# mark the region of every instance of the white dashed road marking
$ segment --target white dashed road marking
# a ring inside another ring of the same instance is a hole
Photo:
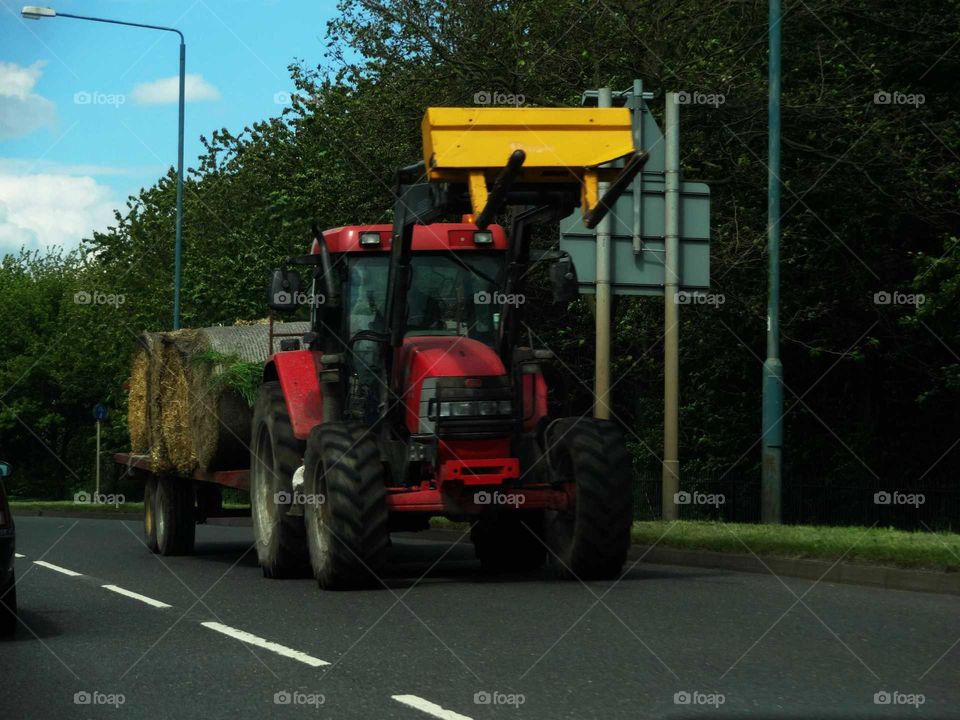
[[[129,590],[127,590],[118,586],[109,584],[104,584],[102,587],[124,596],[132,598],[157,608],[169,608],[173,606],[168,604]]]
[[[25,558],[25,555],[19,553],[15,553],[15,557],[18,558]]]
[[[421,711],[436,718],[443,720],[473,720],[469,717],[444,708],[436,704],[414,695],[393,695],[392,699],[407,706]]]
[[[313,667],[318,667],[330,665],[330,663],[311,656],[305,653],[287,647],[217,622],[202,622],[201,625],[210,629],[238,640],[242,642],[269,650],[282,656],[297,660]]]
[[[42,560],[34,561],[34,564],[53,570],[72,577],[82,576],[82,574],[74,571]]]

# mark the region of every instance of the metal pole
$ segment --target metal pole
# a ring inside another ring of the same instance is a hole
[[[664,308],[664,450],[662,473],[662,516],[664,520],[676,520],[679,514],[674,495],[679,491],[679,444],[678,440],[679,388],[678,368],[679,362],[679,308],[677,295],[679,279],[679,121],[679,106],[676,93],[666,93],[664,142],[665,155]]]
[[[185,102],[185,44],[181,38],[180,49],[179,76],[179,110],[178,133],[178,157],[176,207],[176,227],[175,250],[174,285],[173,330],[180,329],[180,303],[182,252],[183,189],[184,122]]]
[[[101,423],[98,419],[96,422],[96,459],[95,482],[95,496],[94,500],[99,497],[100,491],[100,480],[101,470],[100,466],[101,450]]]
[[[610,419],[609,395],[610,383],[610,337],[612,297],[611,288],[611,216],[609,212],[597,225],[596,235],[595,334],[596,338],[595,365],[595,394],[594,417],[604,419]],[[609,87],[598,89],[598,108],[612,108],[612,93]],[[609,183],[599,183],[599,197],[604,197]]]
[[[640,255],[643,249],[642,244],[642,230],[643,226],[642,209],[642,197],[643,171],[641,170],[634,181],[633,188],[633,255]],[[633,114],[633,130],[634,146],[638,149],[644,148],[643,130],[644,114],[643,86],[641,80],[635,79],[633,85],[633,93],[635,106]]]
[[[781,57],[780,29],[781,11],[779,0],[770,0],[769,4],[768,127],[768,264],[767,353],[763,371],[761,487],[761,522],[777,524],[781,523],[782,463],[783,368],[779,355],[779,303],[780,281],[779,269],[780,213],[780,121]]]

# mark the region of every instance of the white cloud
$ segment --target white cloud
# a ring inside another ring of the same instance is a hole
[[[142,105],[177,103],[179,99],[179,77],[176,76],[136,85],[131,93],[135,102]],[[221,96],[217,88],[203,79],[200,74],[186,74],[185,79],[185,100],[190,102],[219,100]]]
[[[16,175],[33,174],[82,176],[127,176],[140,178],[145,176],[164,175],[170,166],[160,163],[137,165],[126,167],[92,164],[77,164],[63,163],[42,158],[36,159],[4,158],[0,157],[0,175]]]
[[[55,107],[52,102],[32,91],[42,74],[43,61],[38,61],[29,66],[23,66],[10,62],[0,62],[0,139],[12,138],[26,135],[40,127],[53,125],[56,118]]]
[[[78,246],[82,238],[91,238],[93,229],[102,230],[113,222],[113,210],[120,204],[113,199],[111,189],[97,182],[94,177],[46,174],[32,174],[20,175],[0,173],[0,254],[19,252],[20,248],[45,250],[52,246],[58,246],[69,250]]]

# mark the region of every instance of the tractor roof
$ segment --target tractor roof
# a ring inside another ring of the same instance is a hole
[[[416,225],[414,229],[412,247],[413,252],[444,250],[458,251],[495,250],[503,251],[507,249],[507,239],[503,226],[492,224],[488,226],[487,231],[492,234],[492,243],[478,244],[474,242],[474,233],[479,232],[473,223],[435,223],[428,225]],[[330,253],[353,252],[379,252],[391,250],[392,225],[387,224],[347,226],[329,229],[322,232]],[[376,231],[380,236],[380,245],[361,245],[360,238],[361,233],[371,233]],[[312,254],[320,251],[315,240],[311,249]]]

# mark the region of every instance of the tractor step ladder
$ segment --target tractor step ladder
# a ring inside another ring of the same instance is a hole
[[[516,184],[579,183],[581,187],[581,207],[587,227],[595,227],[642,168],[649,154],[634,147],[630,110],[626,108],[455,108],[433,107],[427,109],[422,122],[424,160],[428,182],[466,183],[478,227],[486,227],[506,200],[510,187]],[[606,168],[601,166],[621,159],[625,159],[624,168]],[[603,198],[599,197],[599,182],[609,182],[610,186]]]

